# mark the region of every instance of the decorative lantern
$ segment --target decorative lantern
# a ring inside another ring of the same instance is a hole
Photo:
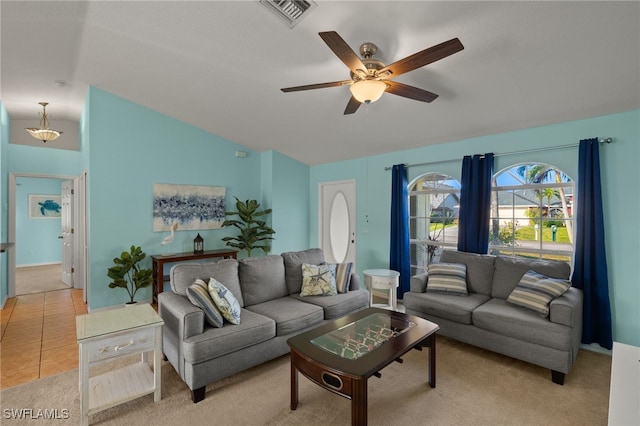
[[[199,232],[194,240],[194,252],[195,254],[199,254],[203,253],[204,249],[204,240],[200,235]]]

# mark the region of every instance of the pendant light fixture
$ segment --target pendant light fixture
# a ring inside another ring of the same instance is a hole
[[[42,102],[38,103],[43,107],[42,117],[40,121],[40,128],[25,128],[31,135],[31,136],[45,143],[48,141],[52,141],[58,138],[63,132],[51,129],[49,129],[49,125],[46,112],[46,106],[49,104],[46,102]]]

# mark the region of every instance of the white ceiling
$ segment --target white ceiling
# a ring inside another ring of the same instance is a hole
[[[48,101],[52,128],[56,119],[79,120],[89,84],[259,151],[274,149],[309,165],[331,162],[640,108],[640,2],[480,2],[318,1],[318,7],[291,30],[256,1],[17,1],[1,0],[0,97],[12,119],[32,119],[37,124],[40,101]],[[360,43],[371,40],[380,48],[377,56],[387,64],[457,36],[466,49],[437,62],[398,77],[400,81],[441,95],[430,104],[386,94],[372,105],[362,105],[354,115],[342,115],[350,94],[347,86],[292,93],[280,92],[282,87],[349,79],[349,70],[320,39],[318,32],[336,30],[357,53]],[[65,81],[64,87],[56,87],[55,81]]]

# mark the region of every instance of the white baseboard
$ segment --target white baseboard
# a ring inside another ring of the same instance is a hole
[[[21,268],[31,267],[44,266],[56,265],[60,265],[63,263],[59,262],[44,262],[46,263],[28,264],[16,265],[16,269]]]
[[[595,352],[600,353],[611,356],[612,355],[612,351],[605,348],[596,343],[593,343],[588,345],[586,344],[581,344],[579,348]]]

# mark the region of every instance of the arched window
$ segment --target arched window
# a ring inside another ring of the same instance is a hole
[[[536,163],[514,165],[495,174],[493,183],[490,228],[490,253],[515,256],[564,260],[571,264],[573,255],[573,212],[574,182],[566,173],[552,165]]]
[[[460,193],[460,183],[455,179],[447,175],[438,173],[428,173],[419,177],[409,184],[409,209],[411,260],[411,274],[415,275],[426,271],[428,264],[439,260],[439,254],[443,247],[456,250],[457,244],[457,229]]]

